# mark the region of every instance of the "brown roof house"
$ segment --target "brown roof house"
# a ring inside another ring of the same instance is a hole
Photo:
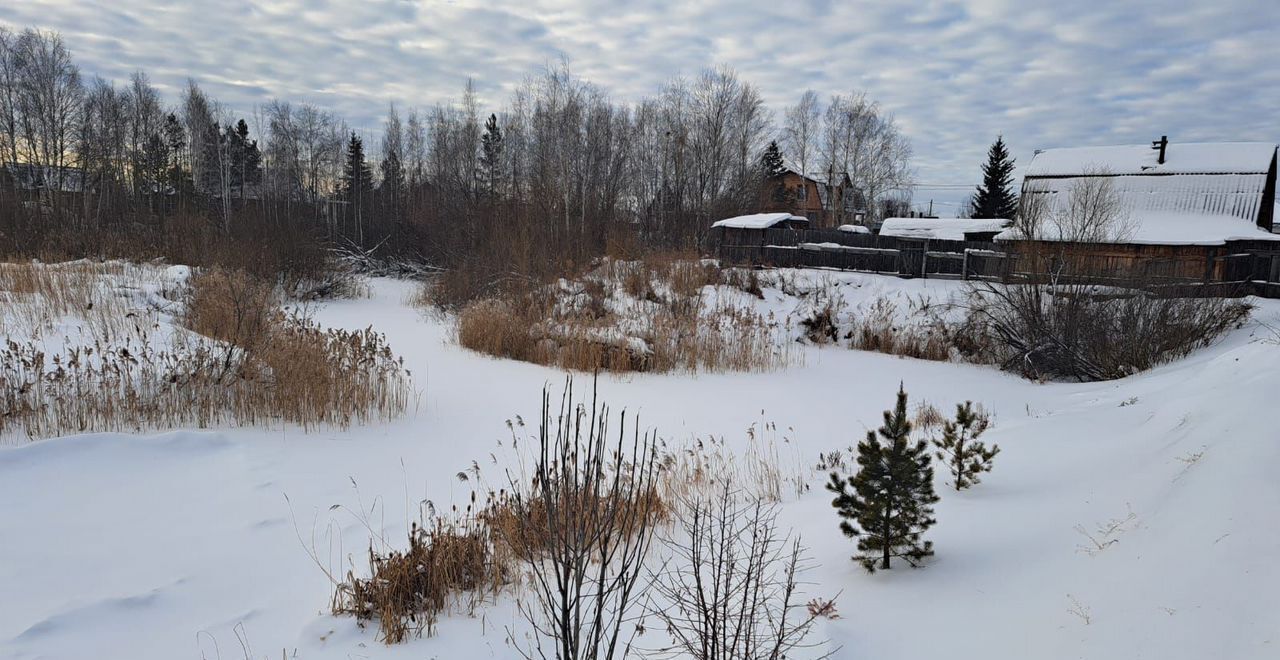
[[[832,185],[801,174],[792,170],[788,170],[767,180],[761,190],[760,208],[762,212],[771,213],[783,212],[807,218],[813,227],[836,227],[843,224],[861,224],[867,215],[847,174],[838,177],[838,183]]]

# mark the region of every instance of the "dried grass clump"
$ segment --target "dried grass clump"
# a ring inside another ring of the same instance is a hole
[[[467,506],[453,508],[445,518],[437,518],[434,504],[426,502],[423,520],[411,526],[405,550],[370,548],[367,571],[361,576],[351,569],[335,585],[331,611],[379,627],[379,639],[390,644],[421,635],[432,636],[439,618],[452,613],[473,614],[478,606],[509,589],[520,588],[520,611],[544,630],[559,629],[567,619],[549,615],[542,606],[566,604],[571,611],[608,618],[609,604],[626,606],[620,593],[596,602],[600,576],[632,575],[642,593],[649,540],[679,520],[681,503],[705,499],[728,488],[767,504],[806,492],[808,475],[798,458],[791,465],[781,457],[777,426],[768,422],[748,428],[749,448],[740,454],[731,451],[723,439],[698,440],[691,447],[667,450],[654,434],[637,435],[634,428],[608,432],[609,408],[595,401],[575,403],[568,388],[558,410],[544,393],[542,421],[535,436],[523,438],[524,420],[511,423],[513,449],[518,442],[534,444],[534,464],[505,475],[507,487],[488,490],[481,504],[476,492],[487,490],[478,463],[458,474],[458,480],[476,484]],[[585,592],[560,594],[546,572],[553,567],[584,580]]]
[[[408,547],[405,551],[389,550],[384,553],[369,549],[369,577],[362,578],[349,571],[345,580],[337,585],[331,606],[333,614],[354,616],[362,623],[377,621],[381,640],[391,645],[422,634],[432,637],[440,614],[455,610],[472,612],[485,597],[496,594],[507,579],[510,569],[509,562],[499,561],[494,552],[494,545],[487,526],[475,518],[448,522],[436,519],[432,524],[412,524],[408,537]]]
[[[409,389],[408,375],[382,336],[369,328],[354,331],[322,328],[301,314],[287,315],[278,310],[276,288],[244,272],[213,269],[193,278],[186,322],[193,331],[221,342],[220,376],[234,376],[236,385],[261,413],[309,428],[321,423],[344,427],[354,420],[394,417],[407,408]]]
[[[139,307],[102,292],[125,287],[119,275],[131,272],[126,266],[116,274],[99,268],[84,287],[93,292],[82,310],[69,316],[80,331],[67,333],[54,354],[33,334],[10,333],[0,351],[0,436],[20,431],[32,439],[95,431],[126,431],[223,424],[248,425],[289,421],[308,429],[322,424],[343,427],[355,422],[396,417],[407,408],[411,387],[408,373],[392,354],[383,336],[371,331],[323,330],[304,316],[283,314],[276,306],[275,288],[241,272],[213,270],[191,279],[186,313],[181,316],[193,332],[161,322],[162,309]],[[41,292],[22,304],[58,312],[62,304],[74,312],[78,293],[45,301]],[[46,285],[29,278],[26,285],[9,278],[7,286],[39,292]]]
[[[148,288],[166,295],[174,294],[165,290],[167,284],[159,275],[159,269],[119,261],[95,262],[81,261],[47,264],[36,261],[17,263],[0,263],[0,331],[10,339],[40,337],[61,321],[68,320],[83,328],[91,335],[122,334],[134,326],[152,321],[150,311],[140,299]]]
[[[549,399],[544,396],[543,422],[539,430],[540,450],[530,478],[510,481],[510,487],[490,492],[484,505],[477,509],[475,492],[471,496],[471,504],[448,520],[412,525],[407,550],[370,551],[368,577],[358,577],[352,570],[337,584],[331,605],[334,614],[354,615],[362,624],[376,621],[383,641],[396,644],[411,635],[433,635],[440,614],[459,611],[473,612],[477,604],[494,595],[522,573],[532,575],[534,584],[546,587],[548,576],[539,573],[546,564],[577,572],[567,579],[596,580],[597,571],[615,570],[623,547],[629,562],[642,560],[653,528],[671,515],[653,480],[657,473],[650,439],[639,449],[604,443],[606,408],[591,402],[592,412],[601,416],[587,419],[568,391],[559,416],[553,414]],[[594,588],[611,589],[607,582],[596,582]]]
[[[934,361],[946,361],[952,358],[952,346],[947,333],[940,328],[935,318],[928,316],[928,304],[911,302],[906,319],[898,317],[899,311],[891,301],[882,298],[877,300],[860,316],[855,319],[847,336],[853,348]]]
[[[461,345],[481,353],[525,361],[533,361],[533,354],[536,343],[530,332],[530,325],[535,321],[526,309],[518,309],[507,301],[495,299],[484,299],[469,304],[457,314],[456,325],[457,339]]]
[[[921,430],[928,430],[942,427],[949,420],[937,407],[926,401],[917,404],[913,422],[914,427]]]
[[[550,285],[472,301],[457,312],[457,339],[462,346],[491,355],[575,370],[627,372],[691,372],[762,371],[785,366],[793,360],[787,346],[777,340],[778,322],[759,313],[736,292],[719,286],[725,281],[715,262],[652,257],[644,261],[624,262],[605,260],[589,273]]]

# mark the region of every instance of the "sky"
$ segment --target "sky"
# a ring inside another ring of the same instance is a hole
[[[340,113],[353,126],[375,135],[389,104],[426,106],[457,99],[468,77],[474,79],[486,110],[499,110],[514,87],[546,67],[566,60],[574,73],[606,89],[616,101],[632,101],[655,93],[669,78],[723,63],[760,88],[781,126],[783,110],[809,88],[824,96],[862,91],[892,113],[913,145],[918,205],[936,200],[935,213],[948,214],[979,180],[986,149],[1001,134],[1019,163],[1026,164],[1037,148],[1147,142],[1166,134],[1173,141],[1280,141],[1280,2],[1273,0],[988,0],[949,2],[751,0],[729,3],[682,0],[527,0],[516,2],[457,0],[313,0],[192,2],[41,0],[0,4],[0,24],[60,31],[85,73],[123,82],[135,69],[144,69],[171,101],[189,77],[241,116],[269,98],[311,102]]]

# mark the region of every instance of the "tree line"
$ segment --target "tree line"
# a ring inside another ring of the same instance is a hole
[[[171,105],[140,70],[123,85],[82,74],[60,34],[33,29],[15,32],[0,28],[0,141],[10,186],[5,218],[12,222],[38,214],[42,222],[78,229],[124,226],[163,230],[170,216],[197,214],[223,232],[234,232],[238,223],[307,222],[326,237],[368,248],[408,250],[445,268],[500,242],[527,241],[524,250],[502,249],[509,266],[556,257],[582,260],[621,240],[667,246],[694,246],[713,220],[758,209],[764,174],[762,155],[770,141],[780,142],[789,168],[829,184],[848,176],[860,196],[872,203],[909,190],[911,148],[890,115],[863,94],[836,95],[825,101],[809,90],[778,119],[766,105],[759,89],[725,66],[673,79],[651,96],[632,103],[616,102],[600,87],[576,77],[566,65],[552,67],[520,84],[500,108],[483,112],[474,85],[468,82],[459,99],[424,108],[388,108],[377,145],[367,145],[342,117],[317,105],[270,98],[241,117],[190,80]]]

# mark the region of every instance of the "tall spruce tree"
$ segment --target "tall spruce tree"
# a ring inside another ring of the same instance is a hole
[[[237,191],[237,196],[242,200],[245,196],[245,188],[253,186],[261,182],[261,154],[256,140],[249,140],[249,128],[244,119],[240,119],[233,130],[228,126],[227,136],[230,142],[229,149],[231,161],[231,187]]]
[[[355,224],[356,237],[359,242],[364,243],[364,213],[367,207],[373,200],[373,174],[365,156],[362,140],[352,131],[348,144],[347,153],[339,192],[342,200],[346,202],[349,213]]]
[[[501,187],[501,181],[503,169],[503,136],[495,114],[491,114],[484,126],[484,132],[481,138],[481,152],[479,162],[480,185],[482,192],[492,196],[497,194]]]
[[[933,472],[926,442],[910,440],[912,425],[907,416],[907,394],[900,385],[895,410],[884,412],[884,425],[876,432],[870,431],[857,448],[859,469],[855,475],[845,479],[833,471],[826,488],[837,495],[832,503],[842,519],[840,527],[846,536],[857,538],[858,555],[853,556],[868,572],[891,568],[891,559],[898,556],[914,567],[933,553],[932,542],[920,538],[934,522],[932,505],[939,500],[933,488]]]
[[[980,483],[980,474],[991,470],[994,457],[999,453],[999,446],[993,445],[989,448],[978,439],[989,425],[989,417],[979,409],[975,410],[971,402],[967,401],[963,404],[957,404],[955,421],[947,421],[944,425],[942,437],[934,440],[937,458],[946,466],[952,477],[952,484],[957,491]]]
[[[784,182],[780,177],[788,171],[779,147],[776,141],[771,141],[761,156],[761,169],[764,185],[769,187],[769,194],[773,203],[780,205],[789,205],[791,196]]]
[[[779,147],[776,141],[771,141],[763,153],[761,159],[761,165],[763,174],[765,178],[770,179],[786,173],[787,169]]]
[[[1017,210],[1018,196],[1012,191],[1014,163],[1000,135],[988,152],[988,161],[983,167],[983,181],[972,198],[972,217],[982,219],[1012,219]]]

